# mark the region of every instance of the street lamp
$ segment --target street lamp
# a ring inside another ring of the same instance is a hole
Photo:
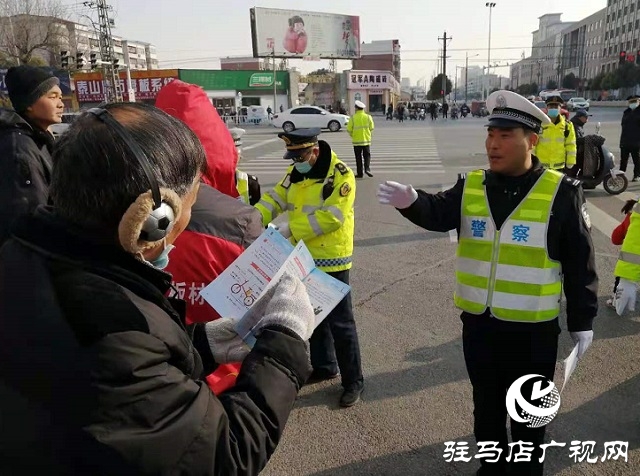
[[[487,70],[487,74],[490,74],[490,68],[491,46],[491,27],[492,13],[492,9],[496,6],[496,2],[488,2],[484,5],[489,8],[489,29],[488,50]]]
[[[466,55],[465,64],[465,103],[467,102],[468,84],[468,61],[469,57],[467,51]],[[473,58],[479,56],[479,54],[474,55],[470,57]]]

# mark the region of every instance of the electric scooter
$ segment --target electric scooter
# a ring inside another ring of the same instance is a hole
[[[612,195],[616,195],[620,194],[626,190],[628,186],[628,180],[624,172],[616,168],[615,159],[614,154],[609,151],[604,145],[605,139],[600,134],[601,124],[597,122],[595,135],[590,139],[588,135],[581,139],[583,141],[583,147],[589,147],[589,142],[599,143],[599,146],[592,145],[591,147],[598,147],[597,151],[591,150],[591,156],[594,152],[599,156],[597,167],[593,176],[586,177],[583,175],[584,165],[584,161],[588,159],[588,155],[583,149],[583,167],[579,169],[576,178],[582,182],[582,186],[584,190],[590,190],[595,189],[601,182],[606,192]]]

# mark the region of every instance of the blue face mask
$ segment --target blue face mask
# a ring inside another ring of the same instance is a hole
[[[558,117],[559,114],[559,110],[557,109],[548,109],[548,115],[550,118],[554,118]]]
[[[294,166],[298,172],[302,174],[306,174],[307,173],[312,169],[312,165],[307,161],[299,163],[295,163]]]
[[[638,106],[639,103],[638,102],[634,102],[629,104],[629,108],[632,110],[635,110]]]
[[[164,270],[168,266],[169,262],[169,253],[176,247],[173,245],[167,245],[165,244],[164,248],[160,255],[156,258],[150,261],[145,260],[145,262],[154,267],[160,270]]]

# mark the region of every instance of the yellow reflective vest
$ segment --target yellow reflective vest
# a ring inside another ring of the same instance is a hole
[[[352,265],[354,230],[354,205],[356,189],[355,175],[332,151],[330,165],[325,179],[314,179],[306,178],[300,182],[293,183],[289,180],[294,167],[290,165],[285,176],[272,191],[263,194],[260,200],[255,206],[262,214],[264,226],[268,225],[274,218],[283,213],[287,213],[289,226],[292,234],[291,240],[294,244],[303,240],[314,259],[316,266],[324,271],[333,272],[350,269]],[[326,186],[333,189],[327,199],[323,198],[323,190]]]
[[[614,272],[615,276],[634,282],[640,282],[640,204],[636,204],[631,214],[629,227],[621,248]]]
[[[236,178],[236,187],[239,194],[238,199],[242,201],[243,203],[248,204],[250,203],[249,188],[249,183],[248,174],[237,169],[235,174]]]
[[[501,320],[530,323],[552,320],[559,315],[562,286],[560,263],[549,258],[547,247],[547,230],[553,202],[564,175],[555,171],[545,170],[527,195],[498,230],[493,222],[483,183],[485,176],[484,171],[480,170],[467,174],[462,200],[460,231],[456,265],[456,286],[454,301],[457,307],[471,314],[481,315],[489,308],[492,315]]]
[[[352,144],[355,146],[365,146],[371,144],[372,132],[374,129],[374,122],[372,117],[363,110],[358,110],[350,119],[347,125],[347,131],[352,139]]]
[[[573,125],[570,121],[566,121],[564,116],[560,114],[558,123],[544,124],[542,133],[535,148],[534,153],[545,167],[556,170],[560,170],[566,167],[571,169],[576,163],[576,155],[577,151],[575,130]]]

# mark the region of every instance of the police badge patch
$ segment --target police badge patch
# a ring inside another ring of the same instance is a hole
[[[503,94],[499,95],[498,95],[496,99],[496,108],[506,108],[507,106],[507,101]]]
[[[343,197],[345,197],[350,193],[351,189],[350,185],[349,184],[345,182],[341,187],[340,190],[340,195]]]

